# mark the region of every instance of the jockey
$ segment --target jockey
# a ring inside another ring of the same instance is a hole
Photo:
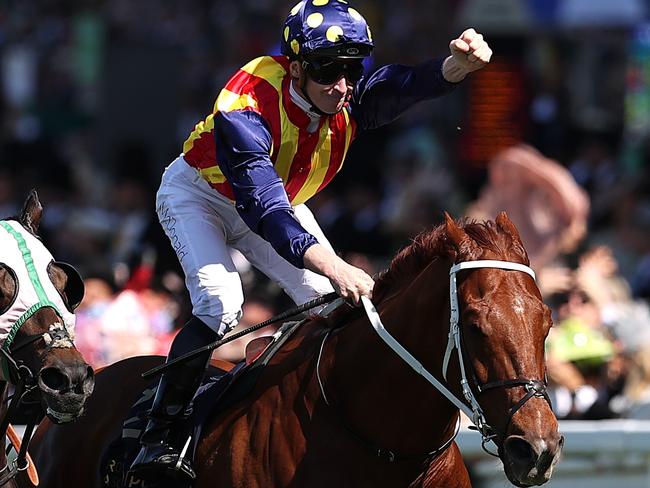
[[[228,249],[238,249],[251,263],[279,284],[298,305],[335,290],[339,295],[358,305],[361,295],[370,297],[374,283],[369,275],[338,257],[304,202],[326,186],[342,166],[351,142],[359,132],[388,124],[417,102],[446,94],[469,73],[485,66],[492,53],[482,36],[470,28],[450,43],[451,55],[442,60],[430,60],[416,66],[387,65],[365,78],[363,61],[370,55],[374,46],[370,30],[364,18],[344,0],[303,0],[292,9],[282,29],[282,56],[264,56],[253,60],[237,71],[220,92],[211,114],[197,125],[184,144],[182,153],[164,172],[156,203],[158,216],[183,268],[195,315],[175,337],[167,361],[220,338],[237,324],[244,299],[240,279]],[[173,477],[192,479],[196,476],[188,459],[178,459],[190,432],[183,432],[182,423],[211,356],[210,351],[165,372],[160,380],[139,454],[131,467],[131,474],[142,479],[165,470]]]

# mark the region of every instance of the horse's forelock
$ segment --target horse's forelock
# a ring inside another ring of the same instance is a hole
[[[528,256],[520,241],[514,236],[503,229],[493,221],[484,221],[466,223],[464,228],[467,234],[478,244],[484,249],[492,251],[501,259],[518,262],[528,265],[530,264]]]

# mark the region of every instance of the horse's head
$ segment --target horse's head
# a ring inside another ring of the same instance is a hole
[[[84,296],[83,282],[73,266],[55,260],[36,235],[43,209],[35,192],[29,194],[19,218],[0,221],[0,333],[1,361],[4,379],[13,383],[17,391],[22,391],[26,402],[39,400],[45,413],[56,423],[64,423],[74,420],[82,414],[85,403],[94,388],[94,374],[92,369],[84,360],[73,344],[74,324],[74,310]]]
[[[544,342],[552,324],[550,310],[543,302],[518,232],[504,212],[497,217],[492,233],[487,234],[485,226],[470,224],[461,227],[446,215],[446,231],[452,259],[456,263],[486,260],[515,263],[514,269],[487,262],[482,266],[465,270],[463,265],[456,273],[461,353],[467,379],[473,394],[484,414],[487,424],[481,433],[494,439],[507,476],[512,483],[522,487],[542,484],[549,480],[560,455],[563,439],[546,393]]]

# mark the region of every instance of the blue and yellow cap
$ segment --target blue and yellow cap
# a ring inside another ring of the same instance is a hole
[[[291,11],[285,22],[281,46],[282,53],[290,58],[304,57],[316,54],[320,56],[339,58],[363,58],[369,56],[374,46],[370,29],[364,17],[344,0],[301,0]]]

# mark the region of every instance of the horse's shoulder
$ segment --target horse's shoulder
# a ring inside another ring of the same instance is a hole
[[[273,362],[286,360],[287,356],[292,357],[296,355],[300,356],[307,355],[313,356],[314,348],[319,346],[325,334],[330,327],[327,321],[319,317],[310,317],[305,320],[293,331],[291,331],[289,336],[278,349]]]
[[[120,397],[129,399],[145,388],[153,381],[150,379],[146,380],[141,377],[143,373],[161,364],[165,361],[165,357],[161,356],[134,356],[116,362],[96,370],[96,386],[95,391],[91,398],[92,403],[105,401],[111,398],[117,389],[121,392]],[[153,380],[157,381],[158,377]]]

